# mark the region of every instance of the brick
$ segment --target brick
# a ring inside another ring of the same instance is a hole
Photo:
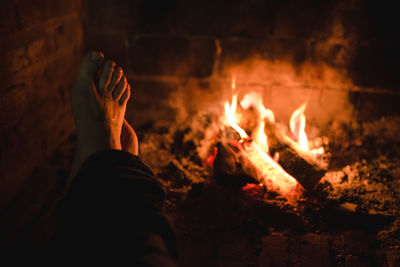
[[[316,1],[304,0],[302,1],[283,1],[275,2],[274,11],[274,18],[275,16],[274,27],[272,33],[275,37],[282,38],[300,38],[305,39],[316,36],[323,32],[326,28],[332,22],[334,18],[333,14],[334,6],[332,1]]]
[[[240,38],[221,38],[221,45],[222,52],[221,57],[221,66],[220,73],[223,75],[228,74],[230,75],[229,69],[233,66],[244,63],[246,61],[253,58],[263,59],[271,61],[276,60],[286,60],[291,62],[295,65],[298,65],[304,62],[308,56],[307,45],[303,40],[303,42],[292,39],[281,40],[266,38],[268,39]]]
[[[46,104],[34,107],[28,112],[25,115],[18,125],[13,127],[3,129],[2,147],[0,171],[2,179],[0,185],[0,189],[3,193],[0,198],[0,207],[6,204],[11,198],[15,196],[26,180],[32,169],[38,162],[47,156],[66,138],[73,128],[71,115],[64,116],[66,103],[58,101],[47,101]]]
[[[116,32],[104,32],[92,33],[88,35],[87,40],[87,44],[88,50],[102,51],[107,59],[111,59],[113,60],[126,71],[127,71],[130,64],[129,53],[129,34],[122,32],[114,31]]]
[[[220,24],[219,26],[218,15],[222,16],[221,20],[226,19],[232,20],[234,19],[229,19],[231,14],[224,1],[185,1],[177,0],[174,4],[172,9],[168,10],[168,14],[164,14],[164,23],[167,23],[166,31],[184,34],[195,35],[207,35],[214,36],[218,35]],[[225,8],[221,8],[221,6],[225,4]],[[239,23],[235,23],[236,27]],[[219,11],[224,10],[224,13]],[[143,24],[146,22],[144,19]],[[232,3],[228,4],[232,6]]]
[[[45,61],[55,53],[66,48],[69,49],[71,45],[77,48],[81,47],[83,42],[83,35],[82,26],[78,16],[76,15],[71,15],[52,23],[50,23],[24,30],[8,37],[5,44],[0,44],[1,48],[0,52],[3,59],[0,63],[0,77],[4,80],[11,80],[13,76],[20,72],[37,63]],[[0,86],[8,87],[11,86],[4,83]]]
[[[16,0],[15,4],[18,14],[19,22],[22,27],[28,27],[34,24],[42,22],[48,19],[75,12],[80,10],[80,0],[63,1],[41,0]]]
[[[268,1],[210,1],[191,1],[173,0],[163,1],[159,0],[141,1],[127,1],[119,0],[111,2],[90,0],[88,3],[88,16],[87,20],[89,25],[109,29],[122,29],[133,33],[142,34],[154,33],[161,34],[177,34],[223,36],[243,35],[250,36],[262,36],[269,35],[272,30],[273,24],[273,15],[272,2]]]
[[[75,43],[72,39],[71,42],[66,42],[53,53],[46,56],[42,55],[43,42],[24,44],[24,55],[35,64],[25,67],[6,79],[4,83],[12,85],[7,88],[2,88],[0,96],[0,105],[2,126],[0,164],[0,171],[2,179],[0,186],[0,190],[5,193],[0,196],[0,208],[14,197],[23,185],[27,177],[37,163],[47,157],[59,143],[66,139],[73,129],[73,125],[69,108],[69,90],[76,75],[78,62],[81,58],[81,40]]]
[[[3,145],[1,156],[0,170],[2,179],[1,178],[0,189],[3,192],[0,196],[0,208],[3,208],[17,193],[27,178],[27,177],[39,159],[44,158],[44,152],[40,143],[43,137],[41,137],[34,133],[32,133],[28,136],[20,134],[17,129],[9,129],[12,131],[8,133],[7,143],[8,147],[6,151]]]
[[[8,0],[4,1],[0,1],[0,16],[1,17],[0,24],[0,34],[2,34],[10,32],[17,30],[17,23],[15,13],[12,5],[12,1]]]
[[[141,1],[133,1],[117,0],[113,1],[101,0],[89,0],[85,2],[86,6],[86,18],[84,18],[89,28],[108,30],[109,29],[120,29],[128,31],[132,30],[139,22],[142,15],[141,12]],[[90,30],[88,33],[90,37]]]
[[[222,36],[262,36],[269,35],[272,29],[274,15],[273,17],[272,1],[213,1],[209,0],[201,1],[182,1],[184,0],[168,1],[153,0],[145,2],[141,7],[138,20],[132,29],[136,33],[169,33],[195,35]]]
[[[154,123],[158,121],[166,122],[169,121],[175,121],[176,117],[175,118],[176,113],[170,104],[170,100],[174,93],[178,90],[178,86],[176,83],[168,82],[145,82],[135,81],[128,78],[129,83],[130,82],[132,91],[130,100],[127,107],[126,116],[129,121],[139,128],[149,123]]]
[[[333,9],[331,1],[320,1],[316,3],[312,1],[265,1],[261,0],[249,1],[214,1],[210,0],[198,1],[171,0],[129,1],[118,0],[112,2],[89,0],[88,5],[88,23],[103,28],[122,28],[135,33],[149,33],[201,35],[216,36],[238,36],[265,37],[273,34],[279,37],[290,38],[295,37],[306,38],[311,36],[317,32],[321,32],[323,28],[331,22],[333,17],[331,14]]]
[[[0,99],[0,119],[3,127],[8,127],[12,126],[23,116],[25,111],[27,110],[30,105],[30,98],[31,92],[30,94],[29,88],[30,82],[20,84],[15,84],[13,88],[7,94],[3,94]]]
[[[81,20],[78,14],[72,14],[65,17],[53,26],[51,33],[54,41],[55,47],[57,49],[68,46],[71,44],[81,47],[83,42],[83,29]]]
[[[134,123],[141,126],[147,123],[156,123],[160,122],[164,123],[168,122],[173,123],[185,118],[189,114],[194,114],[200,111],[211,110],[223,108],[223,101],[227,99],[223,97],[223,92],[221,84],[217,83],[206,83],[197,79],[191,79],[188,81],[184,79],[177,79],[173,81],[136,81],[127,77],[132,87],[132,95],[131,99],[128,103],[127,114],[127,118]]]
[[[0,76],[2,79],[6,79],[18,72],[31,65],[31,64],[28,57],[26,53],[26,49],[23,47],[19,48],[16,48],[11,51],[7,51],[7,53],[2,52],[2,59],[3,59],[0,63]],[[8,86],[4,84],[3,84],[3,86]]]
[[[80,59],[81,55],[80,51],[75,51],[74,47],[68,46],[60,50],[50,58],[45,58],[26,69],[17,73],[11,77],[8,77],[8,83],[11,84],[8,88],[1,88],[0,101],[0,118],[5,124],[16,123],[27,113],[29,108],[33,105],[41,105],[48,99],[54,96],[64,94],[64,92],[52,91],[52,88],[62,87],[68,92],[74,78],[75,79],[79,63],[77,59]]]
[[[47,15],[45,11],[46,9],[46,1],[44,0],[16,0],[15,3],[17,9],[19,20],[20,25],[24,27],[40,22],[46,19]]]
[[[81,0],[73,0],[63,1],[45,0],[46,4],[46,14],[48,18],[59,16],[66,14],[72,13],[78,11],[82,8],[81,5]]]
[[[399,92],[400,90],[400,78],[398,74],[398,62],[400,62],[400,54],[398,48],[400,43],[397,39],[392,41],[388,40],[385,44],[381,41],[377,43],[368,43],[362,46],[356,47],[354,55],[348,66],[349,72],[349,76],[351,77],[355,84],[361,87],[380,88],[388,89]]]
[[[210,38],[196,38],[174,37],[165,36],[153,37],[137,37],[133,36],[131,43],[131,54],[133,71],[138,74],[147,75],[173,75],[182,76],[207,77],[211,75],[216,54],[216,47],[214,39]]]
[[[398,94],[385,93],[373,92],[349,92],[349,97],[350,101],[354,106],[356,116],[359,120],[364,121],[369,121],[378,119],[384,116],[396,115],[400,114],[400,105],[399,107],[400,99],[400,95]]]
[[[327,90],[322,87],[319,90],[294,87],[282,85],[283,86],[275,86],[269,91],[265,91],[264,98],[265,105],[273,111],[278,120],[287,125],[292,114],[298,107],[307,102],[307,106],[305,113],[307,120],[307,126],[309,124],[318,126],[322,128],[330,122],[334,117],[336,122],[347,122],[352,116],[353,109],[348,100],[348,91],[342,90]],[[310,128],[306,126],[306,131],[310,130]]]

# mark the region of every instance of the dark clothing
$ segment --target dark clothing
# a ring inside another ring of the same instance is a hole
[[[56,236],[56,250],[70,258],[82,258],[98,261],[116,259],[132,266],[176,266],[175,262],[177,254],[175,236],[169,222],[161,210],[165,194],[162,185],[156,181],[152,171],[135,156],[123,151],[109,150],[94,154],[84,162],[70,187],[66,196],[59,207],[59,224]]]

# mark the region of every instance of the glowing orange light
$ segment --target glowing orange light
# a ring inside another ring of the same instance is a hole
[[[304,114],[305,108],[306,108],[306,104],[302,104],[298,109],[294,111],[290,119],[290,128],[292,133],[297,140],[298,144],[299,144],[301,149],[308,152],[309,148],[307,136],[305,132],[306,118]]]
[[[261,149],[267,153],[268,153],[269,149],[267,139],[267,137],[265,133],[265,122],[263,121],[261,121],[258,126],[258,129],[254,131],[255,134],[254,141],[257,145],[258,144]]]
[[[267,119],[271,122],[275,122],[275,118],[274,114],[271,109],[266,109],[264,105],[261,96],[257,93],[253,92],[245,95],[240,103],[241,107],[244,109],[248,109],[252,107],[256,109],[260,115],[261,119],[262,120]]]
[[[232,98],[232,101],[230,105],[228,101],[225,102],[225,115],[226,119],[230,126],[238,132],[242,140],[243,139],[248,139],[248,136],[246,132],[237,124],[237,120],[235,115],[236,111],[237,101],[237,94],[234,94]]]
[[[257,167],[260,172],[260,177],[257,177],[262,184],[267,185],[278,190],[287,197],[295,192],[298,182],[279,165],[268,153],[269,150],[267,136],[265,133],[265,121],[266,119],[273,122],[276,120],[272,111],[264,107],[262,100],[259,94],[255,93],[251,93],[245,95],[240,103],[241,107],[245,109],[252,107],[257,111],[259,120],[256,129],[253,131],[251,141],[246,143],[246,145],[241,146],[242,153]],[[237,97],[238,97],[237,93],[233,94],[231,104],[227,100],[225,103],[225,117],[228,124],[230,126],[238,132],[243,141],[250,141],[250,138],[246,132],[238,125],[238,121],[236,117]],[[236,88],[234,76],[232,82],[232,89]]]

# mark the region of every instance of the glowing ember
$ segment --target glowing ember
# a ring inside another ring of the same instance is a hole
[[[204,164],[210,167],[212,167],[214,163],[216,157],[218,153],[218,148],[216,147],[215,146],[209,156],[205,159]]]
[[[259,196],[257,195],[262,195],[263,191],[262,186],[264,185],[260,184],[259,185],[253,184],[249,184],[249,183],[242,187],[243,192],[244,192],[248,195],[254,197]]]

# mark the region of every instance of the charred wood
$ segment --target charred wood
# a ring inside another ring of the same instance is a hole
[[[326,172],[326,169],[321,166],[308,152],[301,150],[299,146],[279,129],[273,123],[266,121],[265,127],[265,131],[268,138],[268,143],[271,154],[279,153],[279,164],[303,186],[308,191],[312,191],[317,183],[319,182]]]
[[[246,185],[248,183],[259,183],[257,179],[258,175],[258,170],[240,151],[236,151],[231,147],[227,144],[219,143],[217,147],[218,147],[218,153],[215,159],[214,164],[214,175],[217,183],[224,185],[229,185],[239,187]]]

